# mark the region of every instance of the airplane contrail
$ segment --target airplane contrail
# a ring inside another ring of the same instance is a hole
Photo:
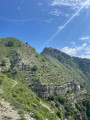
[[[74,18],[78,15],[78,14],[90,1],[90,0],[87,0],[79,9],[74,15],[73,13],[73,15],[63,26],[62,25],[58,31],[55,31],[57,32],[53,34],[50,38],[44,45],[44,46],[50,42],[57,34],[69,24],[73,19]],[[39,49],[41,50],[43,46]]]

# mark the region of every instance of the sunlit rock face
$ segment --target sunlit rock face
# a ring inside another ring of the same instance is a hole
[[[66,83],[60,86],[56,86],[52,87],[44,85],[43,85],[39,82],[37,83],[32,86],[32,90],[35,92],[36,92],[37,95],[41,97],[48,97],[48,95],[64,95],[67,91],[71,91],[76,92],[80,91],[80,84],[77,82],[72,82]]]

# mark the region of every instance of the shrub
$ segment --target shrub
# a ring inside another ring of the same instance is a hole
[[[8,47],[12,47],[13,46],[13,42],[12,41],[8,41],[10,42],[6,43],[7,48]]]
[[[2,84],[3,80],[0,78],[0,87]]]
[[[55,105],[58,109],[60,105],[58,101],[57,100]]]
[[[1,66],[6,66],[5,60],[2,60]]]
[[[28,120],[24,117],[19,118],[21,119],[15,119],[18,120]]]
[[[25,43],[28,44],[28,42]]]
[[[55,99],[56,99],[54,95],[50,95],[48,98],[49,101],[55,101]]]
[[[35,120],[44,120],[45,119],[41,114],[37,112],[38,113],[36,113],[31,116],[37,119]]]
[[[73,116],[74,112],[74,108],[69,104],[67,105],[65,105],[65,109],[66,111],[65,115],[67,116],[71,116],[69,115]]]
[[[38,55],[34,56],[37,58],[38,58]]]
[[[13,119],[9,116],[3,116],[3,120],[10,120]]]
[[[36,65],[34,65],[32,69],[32,71],[37,71],[37,69],[38,69]]]
[[[16,69],[14,71],[13,69],[12,75],[17,74],[18,73]]]
[[[59,118],[63,118],[63,113],[60,109],[57,113],[57,115]]]
[[[85,115],[83,115],[82,118],[82,120],[88,120],[87,116]]]
[[[83,89],[84,89],[84,85],[82,84],[80,84],[80,88]]]
[[[66,100],[67,99],[63,96],[59,96],[58,99],[59,103],[64,104]]]
[[[24,116],[24,111],[23,110],[19,110],[18,113],[23,119]]]
[[[45,62],[45,59],[42,59],[43,62]]]

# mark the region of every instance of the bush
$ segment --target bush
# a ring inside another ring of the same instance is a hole
[[[13,69],[12,75],[14,75],[18,73],[16,69],[14,71]]]
[[[83,89],[84,89],[84,85],[82,84],[80,84],[80,88]]]
[[[67,104],[69,105],[65,105],[65,109],[66,111],[65,115],[68,116],[73,116],[74,112],[74,109],[71,105]]]
[[[59,118],[63,118],[63,113],[60,109],[57,113],[57,115]]]
[[[13,119],[9,116],[3,116],[3,118],[1,119],[6,120],[11,120]]]
[[[88,120],[87,116],[85,115],[83,115],[82,118],[82,120]]]
[[[45,119],[41,114],[37,112],[38,113],[36,113],[33,115],[31,116],[37,119],[35,120],[45,120]]]
[[[28,44],[28,42],[25,43]]]
[[[12,47],[13,46],[13,42],[11,41],[10,41],[5,45],[8,47]]]
[[[28,120],[24,117],[19,118],[21,119],[15,119],[18,120]]]
[[[33,65],[32,71],[37,71],[37,69],[38,69],[36,65],[34,67]]]
[[[38,55],[34,56],[37,58],[38,58]]]
[[[0,78],[0,87],[2,84],[3,80]]]
[[[23,118],[24,116],[24,111],[23,110],[19,110],[18,113],[20,116],[21,117]]]
[[[42,59],[43,62],[45,62],[45,59]]]
[[[54,95],[50,95],[48,98],[49,101],[55,101],[56,97]]]
[[[5,61],[6,60],[2,60],[1,66],[6,66]]]
[[[66,100],[67,99],[63,96],[59,96],[58,99],[59,103],[64,104]]]

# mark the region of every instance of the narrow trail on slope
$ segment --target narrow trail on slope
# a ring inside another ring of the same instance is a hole
[[[55,112],[51,110],[49,106],[45,104],[41,101],[40,100],[40,104],[44,107],[45,107],[52,113],[53,113]]]
[[[14,81],[13,87],[15,87],[17,85],[17,81]]]

